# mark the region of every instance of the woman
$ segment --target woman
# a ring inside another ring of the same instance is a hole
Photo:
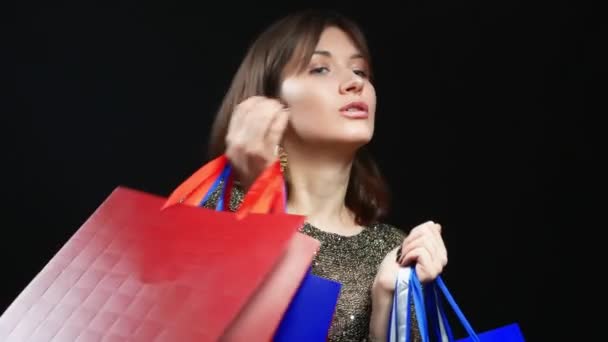
[[[388,207],[388,192],[381,175],[371,157],[366,153],[365,146],[372,138],[376,111],[376,96],[373,84],[369,53],[363,33],[352,21],[334,13],[307,11],[288,16],[274,23],[254,41],[236,74],[213,123],[210,145],[210,158],[225,154],[233,165],[241,188],[246,190],[263,170],[276,160],[278,154],[281,159],[288,187],[288,213],[307,216],[307,222],[301,231],[319,240],[322,244],[311,269],[314,274],[341,282],[342,288],[329,335],[331,341],[385,340],[396,275],[399,267],[415,263],[418,277],[425,283],[438,276],[447,262],[447,255],[440,233],[440,226],[430,221],[412,229],[407,238],[400,230],[380,222]],[[242,196],[233,196],[232,210],[237,207]]]

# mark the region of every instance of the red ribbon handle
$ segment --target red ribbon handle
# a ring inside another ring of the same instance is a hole
[[[279,160],[267,167],[251,186],[249,190],[246,194],[241,205],[237,211],[237,217],[241,218],[250,213],[285,213],[286,209],[285,196],[285,183]]]
[[[218,179],[228,160],[224,154],[206,164],[198,170],[176,188],[171,194],[161,209],[162,210],[175,204],[180,203],[194,206],[198,206],[203,197],[210,189],[214,182]]]
[[[278,159],[262,172],[254,182],[246,193],[242,203],[236,213],[237,218],[242,218],[250,213],[259,213],[263,214],[274,213],[286,213],[286,203],[285,182]],[[198,206],[203,198],[207,193],[219,177],[229,161],[224,154],[206,164],[198,170],[176,188],[171,194],[161,209],[162,210],[179,203],[194,206]],[[232,177],[225,185],[228,202],[231,196]]]

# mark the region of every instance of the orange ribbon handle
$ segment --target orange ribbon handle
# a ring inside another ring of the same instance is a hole
[[[285,213],[285,193],[284,180],[279,161],[276,161],[267,168],[262,173],[251,186],[237,212],[237,218],[241,218],[250,213],[260,213],[264,214],[274,212]]]
[[[263,171],[261,175],[257,178],[245,195],[242,203],[236,213],[239,219],[250,213],[259,213],[263,214],[274,213],[286,213],[286,202],[285,183],[279,160],[276,161]],[[171,194],[161,209],[162,210],[178,203],[194,206],[198,206],[202,200],[222,173],[229,161],[224,154],[206,164],[198,170],[176,188]],[[228,206],[231,198],[232,177],[229,177],[226,183],[226,201]]]
[[[223,155],[206,164],[198,170],[176,188],[169,197],[161,210],[176,204],[180,203],[197,206],[214,183],[218,178],[229,160]]]

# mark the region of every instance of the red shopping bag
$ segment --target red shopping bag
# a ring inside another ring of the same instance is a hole
[[[172,203],[166,198],[119,186],[97,209],[18,296],[0,318],[0,341],[42,340],[75,341],[107,340],[112,341],[216,341],[224,338],[243,319],[260,324],[247,325],[249,339],[269,341],[319,246],[317,241],[297,232],[305,219],[299,216],[280,214],[267,215],[260,212],[275,205],[279,200],[263,203],[255,200],[256,196],[246,198],[244,210],[236,214]],[[261,316],[242,314],[246,309]],[[257,304],[259,309],[250,310],[249,304]]]
[[[311,273],[310,267],[303,278],[300,275],[301,267],[295,273],[290,261],[280,263],[239,315],[226,330],[221,339],[228,341],[273,340],[277,342],[284,341],[325,341],[332,321],[341,286],[339,282],[317,276]],[[176,203],[183,203],[195,206],[206,205],[210,195],[218,190],[222,182],[222,191],[217,199],[216,210],[223,210],[224,204],[230,202],[231,188],[233,183],[231,175],[231,168],[226,157],[221,156],[201,168],[179,186],[170,196],[166,206]],[[264,213],[271,212],[278,215],[286,215],[286,200],[285,183],[278,160],[263,172],[250,188],[237,213],[237,217],[242,217],[250,213]],[[308,236],[298,232],[292,239],[296,244],[298,240],[311,240]],[[294,296],[282,295],[276,296],[278,290]]]

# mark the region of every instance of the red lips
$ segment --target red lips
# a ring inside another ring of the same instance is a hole
[[[341,108],[340,109],[341,114],[349,118],[367,118],[369,114],[368,113],[368,106],[366,103],[362,102],[353,102]]]

